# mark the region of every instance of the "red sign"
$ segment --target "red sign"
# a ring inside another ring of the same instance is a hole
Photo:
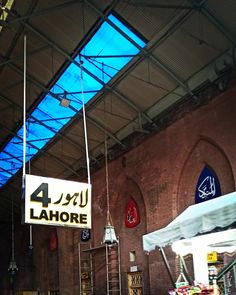
[[[125,218],[125,223],[126,227],[131,228],[137,226],[140,222],[140,217],[139,210],[137,204],[133,198],[131,198],[128,203],[126,207]]]
[[[52,233],[51,231],[50,242],[50,251],[56,251],[57,249],[57,234],[54,230]]]

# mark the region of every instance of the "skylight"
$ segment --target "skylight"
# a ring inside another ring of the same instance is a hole
[[[109,21],[104,21],[93,36],[83,48],[72,63],[68,66],[31,114],[26,121],[27,135],[26,162],[33,158],[76,114],[82,107],[82,97],[81,92],[83,91],[84,103],[88,102],[131,60],[133,56],[137,55],[146,44],[145,40],[140,37],[131,30],[113,13],[108,16]],[[0,154],[0,188],[23,167],[23,125],[14,137],[9,141]],[[64,98],[70,101],[70,107],[64,107],[60,105],[60,101]],[[83,84],[80,80],[81,74],[81,69],[79,65],[82,61],[83,68]]]

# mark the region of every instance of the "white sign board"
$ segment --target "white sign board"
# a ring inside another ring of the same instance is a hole
[[[77,182],[44,177],[32,175],[25,175],[25,213],[24,219],[25,223],[51,225],[84,228],[91,228],[91,184]]]

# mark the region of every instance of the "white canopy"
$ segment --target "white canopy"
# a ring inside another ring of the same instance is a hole
[[[236,192],[231,193],[214,199],[190,206],[179,215],[170,223],[165,227],[150,233],[143,236],[143,246],[144,250],[149,252],[153,250],[157,247],[163,247],[176,241],[181,239],[185,239],[193,237],[199,234],[207,233],[217,228],[224,228],[236,222]]]

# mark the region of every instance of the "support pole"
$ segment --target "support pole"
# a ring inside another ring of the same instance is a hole
[[[82,101],[83,119],[84,132],[85,142],[86,160],[87,168],[87,172],[88,184],[91,184],[90,169],[90,162],[89,158],[88,143],[87,129],[86,116],[85,103],[84,94],[83,77],[83,73],[82,62],[80,59],[80,79],[81,91]]]
[[[26,41],[27,43],[26,35],[24,35],[24,73],[23,78],[24,82],[23,97],[23,183],[24,181],[25,176],[26,172]],[[24,186],[24,183],[23,184]]]
[[[163,260],[167,270],[170,278],[171,280],[171,282],[174,288],[175,288],[175,282],[171,272],[170,266],[165,254],[165,253],[162,247],[160,247],[159,250],[161,254]]]
[[[193,284],[193,280],[190,276],[188,270],[183,256],[182,255],[178,255],[180,256],[180,261],[181,261],[184,273],[187,279],[190,284]]]
[[[24,83],[23,92],[23,159],[22,184],[23,196],[25,192],[25,185],[26,167],[26,163],[27,143],[26,124],[26,90],[27,66],[27,37],[25,33],[24,38],[24,64],[23,79]],[[29,245],[30,255],[31,253],[33,248],[32,235],[32,225],[30,225],[29,228]]]

